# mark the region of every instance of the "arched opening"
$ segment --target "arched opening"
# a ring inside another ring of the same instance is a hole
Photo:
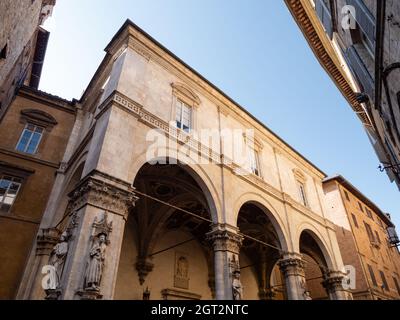
[[[252,238],[244,237],[240,255],[241,277],[241,281],[244,288],[243,299],[260,299],[264,300],[277,299],[286,299],[284,283],[282,275],[277,263],[280,258],[282,250],[282,245],[278,233],[282,230],[277,230],[272,221],[273,217],[271,213],[263,206],[255,202],[247,202],[240,208],[238,218],[237,225],[241,233]]]
[[[134,181],[134,186],[138,192],[139,199],[130,213],[126,224],[120,259],[115,295],[115,299],[191,299],[212,299],[214,283],[213,272],[213,251],[206,241],[206,234],[210,231],[211,219],[210,207],[214,205],[209,203],[210,195],[205,194],[206,190],[205,186],[198,183],[200,180],[192,168],[179,164],[152,164],[146,163],[138,172]]]
[[[324,255],[312,232],[308,231],[302,231],[300,238],[300,252],[303,256],[304,261],[306,262],[305,267],[305,279],[306,277],[305,295],[308,295],[311,299],[316,300],[325,300],[329,299],[328,294],[323,285],[324,275],[328,268]]]

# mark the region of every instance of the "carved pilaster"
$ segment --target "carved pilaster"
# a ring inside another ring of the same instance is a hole
[[[126,221],[129,210],[129,208],[133,206],[138,199],[134,192],[134,188],[130,187],[123,189],[115,185],[95,177],[89,176],[80,182],[76,189],[72,192],[69,195],[72,202],[73,210],[78,210],[86,205],[90,205],[104,209],[106,211],[123,216]]]
[[[61,231],[56,228],[47,228],[45,229],[40,229],[37,238],[36,255],[40,256],[41,255],[50,255],[51,252],[56,244],[57,244],[61,234]]]

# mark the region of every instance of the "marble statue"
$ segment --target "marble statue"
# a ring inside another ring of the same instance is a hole
[[[232,285],[233,295],[233,299],[236,300],[242,300],[243,292],[243,287],[240,280],[240,272],[239,270],[235,270],[232,275],[233,277]]]
[[[63,232],[60,237],[59,241],[54,247],[50,255],[49,262],[50,265],[53,266],[49,275],[49,284],[48,289],[56,290],[60,287],[61,278],[66,258],[68,251],[68,236],[67,232]]]
[[[93,244],[92,248],[90,249],[89,260],[88,259],[85,275],[84,286],[85,290],[91,290],[96,291],[100,290],[100,285],[103,272],[105,256],[105,252],[107,245],[107,239],[106,235],[102,233],[98,235]]]

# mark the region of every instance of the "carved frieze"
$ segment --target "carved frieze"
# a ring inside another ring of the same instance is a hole
[[[70,197],[73,204],[73,210],[78,210],[86,205],[91,205],[122,216],[127,219],[128,209],[133,206],[138,198],[134,193],[133,189],[128,191],[117,187],[104,181],[92,177],[88,177],[82,181],[74,191],[69,194]]]

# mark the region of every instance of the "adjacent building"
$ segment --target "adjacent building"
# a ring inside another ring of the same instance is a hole
[[[54,0],[24,0],[20,1],[10,0],[2,0],[0,3],[0,120],[4,115],[20,86],[25,85],[38,89],[44,59],[49,36],[49,32],[42,27],[45,21],[51,14],[56,1]]]
[[[335,225],[337,238],[344,264],[350,266],[349,271],[354,281],[351,285],[351,291],[354,299],[384,300],[389,299],[400,299],[400,253],[397,247],[400,241],[396,234],[394,225],[390,219],[390,215],[381,211],[376,205],[348,181],[341,176],[335,176],[324,180],[323,186],[326,197],[326,203],[328,216]]]
[[[0,274],[0,298],[5,299],[11,299],[15,297],[32,244],[36,239],[38,228],[42,220],[42,216],[55,180],[56,173],[59,169],[76,116],[76,109],[71,102],[28,87],[21,87],[1,121],[0,130],[1,139],[0,146],[0,241],[2,249],[0,253]]]
[[[289,9],[319,61],[335,83],[361,121],[376,152],[381,163],[381,170],[387,173],[391,181],[395,181],[400,189],[400,38],[400,1],[380,0],[285,0]]]

